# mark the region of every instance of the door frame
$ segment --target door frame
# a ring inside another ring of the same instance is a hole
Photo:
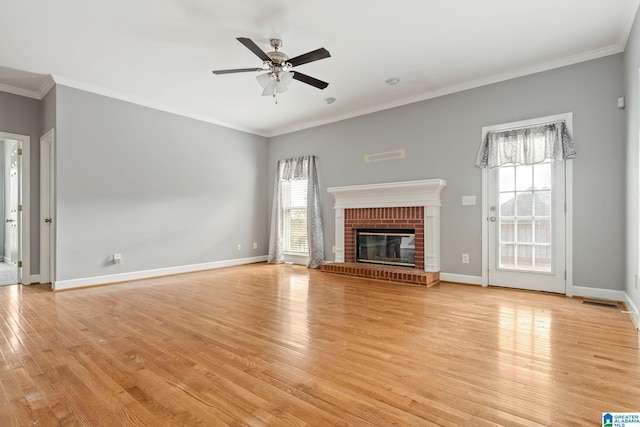
[[[565,290],[565,296],[573,296],[573,159],[565,159],[565,166],[565,267],[566,271]],[[487,287],[489,283],[489,212],[488,187],[489,183],[488,168],[482,168],[482,278],[481,283],[483,287]],[[488,126],[482,128],[482,142],[489,131],[494,131],[564,120],[570,133],[573,134],[573,112],[560,114]]]
[[[19,177],[19,201],[22,205],[22,219],[17,226],[22,230],[18,232],[19,240],[19,254],[18,252],[19,261],[22,261],[22,270],[21,275],[22,279],[19,283],[26,284],[30,284],[32,279],[30,269],[31,265],[30,260],[30,221],[31,217],[30,210],[30,136],[10,133],[0,131],[0,139],[18,140],[18,148],[22,148],[22,161],[17,163],[22,166],[18,169]]]
[[[55,163],[54,159],[55,135],[54,129],[52,128],[40,138],[40,249],[40,283],[55,283],[55,228],[53,222],[48,225],[44,222],[48,218],[53,220],[55,216],[55,192]],[[43,244],[48,239],[49,245]],[[48,170],[48,174],[44,173]]]

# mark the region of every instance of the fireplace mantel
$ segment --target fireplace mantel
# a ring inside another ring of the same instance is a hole
[[[441,206],[440,199],[440,194],[447,182],[440,179],[362,185],[327,188],[329,192],[335,196],[335,209],[382,207],[432,206]]]
[[[446,181],[439,179],[351,186],[327,188],[329,192],[336,198],[334,207],[336,216],[335,227],[335,262],[345,262],[345,209],[378,208],[411,207],[424,207],[424,269],[428,272],[435,272],[440,271],[440,192],[446,185]]]

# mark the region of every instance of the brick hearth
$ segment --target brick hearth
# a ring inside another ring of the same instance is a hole
[[[386,266],[374,265],[362,263],[326,263],[321,266],[321,271],[323,272],[339,274],[359,277],[394,282],[398,282],[416,284],[431,287],[439,282],[439,272],[428,272],[415,268]]]

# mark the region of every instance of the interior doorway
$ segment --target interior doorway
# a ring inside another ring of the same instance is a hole
[[[0,132],[0,222],[0,281],[0,285],[30,284],[32,276],[30,270],[30,196],[29,173],[30,136]]]
[[[20,192],[20,174],[21,144],[19,140],[11,139],[1,139],[0,144],[0,189],[2,193],[0,200],[1,207],[0,214],[0,223],[4,226],[0,227],[0,286],[21,284],[20,269],[21,265],[20,252],[21,219]]]

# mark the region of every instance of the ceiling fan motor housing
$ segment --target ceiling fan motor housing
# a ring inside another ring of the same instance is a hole
[[[282,64],[286,62],[289,58],[285,53],[277,51],[273,51],[271,52],[267,52],[267,56],[269,56],[269,57],[274,64]]]

